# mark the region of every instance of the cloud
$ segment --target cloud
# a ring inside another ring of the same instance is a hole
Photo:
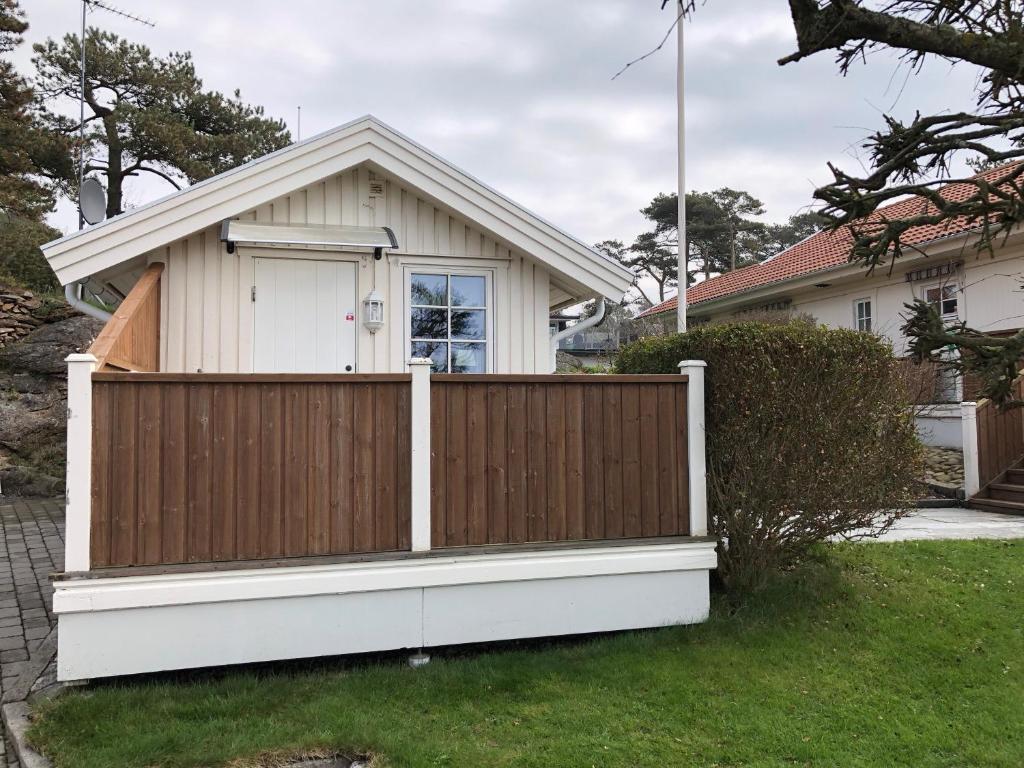
[[[284,3],[267,0],[180,0],[164,4],[119,0],[126,10],[155,18],[154,30],[94,10],[89,21],[148,45],[156,53],[189,49],[206,86],[228,92],[240,87],[245,98],[295,125],[296,106],[301,105],[304,137],[369,112],[589,243],[613,237],[629,241],[646,226],[638,211],[656,194],[676,187],[675,40],[613,82],[612,74],[662,40],[673,19],[653,2],[602,0],[574,3],[545,0],[381,0],[377,2],[294,0]],[[744,188],[767,203],[769,219],[781,220],[809,204],[814,186],[828,180],[827,161],[856,168],[855,145],[882,122],[880,110],[892,108],[899,115],[969,106],[975,71],[936,63],[906,81],[894,56],[877,55],[842,79],[828,53],[782,68],[775,61],[793,50],[794,38],[785,0],[716,0],[701,4],[686,27],[687,121],[687,176],[689,189]],[[66,0],[26,0],[31,42],[77,29],[77,5]],[[159,181],[148,179],[131,185],[133,199],[142,201],[168,192]],[[75,225],[73,206],[63,205],[53,219],[65,229]],[[28,72],[30,53],[25,46],[14,54],[19,67]]]

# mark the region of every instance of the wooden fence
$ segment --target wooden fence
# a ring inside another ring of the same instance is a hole
[[[159,371],[160,346],[160,278],[164,267],[163,263],[154,263],[148,267],[119,306],[90,347],[89,352],[97,357],[97,370]]]
[[[410,527],[410,375],[278,375],[134,374],[99,372],[93,375],[93,438],[90,555],[91,567],[240,560],[409,549]]]
[[[977,404],[976,421],[978,444],[978,482],[982,489],[1015,464],[1024,456],[1024,408],[1013,408],[1002,410],[994,406],[990,400],[982,400]],[[1013,387],[1014,398],[1019,400],[1024,399],[1024,375],[1015,380]]]
[[[514,376],[436,375],[431,377],[431,542],[434,547],[486,544],[682,535],[689,533],[686,415],[686,376]]]

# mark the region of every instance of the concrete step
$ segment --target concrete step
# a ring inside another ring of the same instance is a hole
[[[986,490],[989,498],[998,500],[1024,503],[1024,484],[1004,483],[993,483],[988,486]]]
[[[968,501],[968,507],[974,509],[1003,514],[1007,514],[1024,515],[1024,503],[987,498],[975,497]]]

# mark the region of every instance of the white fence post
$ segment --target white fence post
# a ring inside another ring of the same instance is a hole
[[[706,436],[705,427],[705,408],[704,383],[706,363],[697,359],[679,362],[680,373],[688,376],[687,393],[687,432],[689,489],[690,536],[706,536],[708,531],[707,520]]]
[[[969,499],[980,491],[979,462],[977,423],[977,402],[961,402],[961,418],[964,468],[964,484],[965,498]]]
[[[66,359],[68,366],[67,395],[68,408],[67,415],[66,506],[65,561],[64,568],[66,572],[88,571],[90,567],[92,429],[92,375],[98,359],[91,354],[70,354]]]
[[[432,362],[429,358],[412,358],[408,362],[412,374],[411,393],[411,550],[416,551],[429,551],[431,546],[430,464],[431,460],[430,415],[431,404],[430,389],[430,374]]]

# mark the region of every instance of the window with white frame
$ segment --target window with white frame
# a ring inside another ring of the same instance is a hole
[[[958,290],[956,285],[944,284],[924,288],[923,298],[928,304],[936,307],[940,315],[945,318],[955,318],[958,313]]]
[[[854,300],[854,318],[856,331],[871,332],[872,328],[872,301],[868,298]]]
[[[486,274],[445,272],[424,269],[411,272],[409,290],[410,323],[409,327],[411,356],[432,359],[432,373],[486,373],[488,366],[488,280]]]

